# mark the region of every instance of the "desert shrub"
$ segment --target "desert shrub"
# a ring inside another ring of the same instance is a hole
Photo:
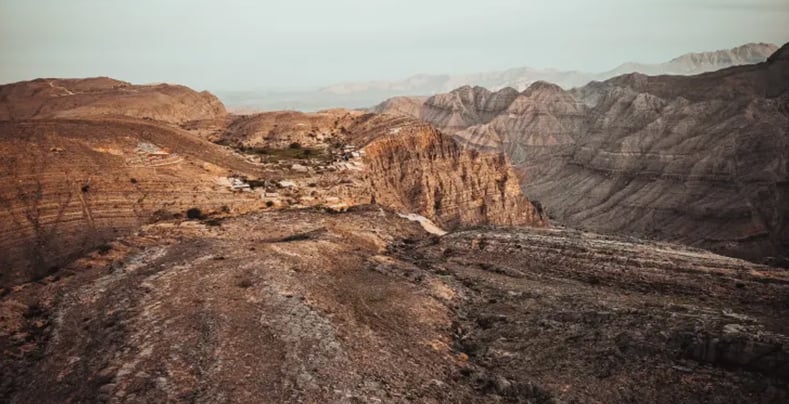
[[[272,207],[274,204],[274,202],[270,200],[265,202],[266,207]]]
[[[301,147],[300,143],[296,142],[294,142],[289,145],[290,150],[291,149],[300,149]]]
[[[201,210],[198,208],[191,208],[186,211],[186,215],[188,219],[199,219],[203,217]]]
[[[107,255],[112,248],[113,247],[109,244],[102,244],[96,247],[97,252],[101,255]]]

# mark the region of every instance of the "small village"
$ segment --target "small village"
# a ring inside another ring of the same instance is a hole
[[[342,198],[325,191],[331,190],[337,186],[354,186],[353,176],[364,169],[363,158],[366,152],[353,145],[342,144],[326,150],[323,158],[291,158],[279,160],[275,162],[260,162],[266,158],[253,154],[242,154],[247,160],[263,167],[270,168],[273,172],[272,179],[254,179],[239,175],[217,178],[216,183],[235,192],[257,192],[267,207],[288,206],[294,207],[322,205],[335,208],[343,206]],[[317,187],[318,183],[324,184],[329,183],[329,187]]]

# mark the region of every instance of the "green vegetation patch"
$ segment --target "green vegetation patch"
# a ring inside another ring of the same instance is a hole
[[[268,161],[275,162],[282,160],[302,160],[307,159],[326,160],[330,160],[330,156],[325,149],[318,148],[292,147],[280,149],[265,147],[260,148],[256,147],[245,147],[240,150],[245,153],[261,155],[266,157]]]

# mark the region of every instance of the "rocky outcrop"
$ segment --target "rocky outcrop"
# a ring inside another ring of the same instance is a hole
[[[0,120],[11,120],[65,118],[92,116],[119,115],[153,120],[175,124],[183,124],[191,121],[220,120],[225,118],[226,112],[222,103],[213,95],[207,92],[197,92],[183,86],[166,84],[136,85],[108,78],[89,78],[87,79],[39,79],[0,86]]]
[[[428,99],[417,117],[437,125],[470,147],[506,152],[518,168],[526,195],[540,201],[558,222],[599,231],[652,237],[702,246],[723,253],[758,260],[782,260],[789,248],[789,165],[789,112],[787,106],[789,77],[785,46],[766,62],[695,76],[648,76],[632,73],[570,91],[539,82],[514,97],[511,88],[494,94],[485,90],[464,88]],[[497,98],[514,100],[495,117],[488,119],[489,110],[470,100]]]
[[[429,125],[413,122],[402,122],[395,125],[386,117],[372,117],[363,125],[371,125],[379,135],[364,146],[366,171],[371,196],[375,202],[401,212],[417,213],[431,219],[446,229],[479,224],[543,226],[546,222],[540,210],[524,197],[519,187],[517,176],[503,154],[482,154],[472,150],[463,150],[450,138]]]

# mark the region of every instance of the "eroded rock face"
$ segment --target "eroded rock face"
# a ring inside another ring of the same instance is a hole
[[[547,224],[541,213],[520,191],[517,176],[503,154],[482,154],[473,150],[463,150],[449,137],[442,134],[432,126],[415,122],[407,122],[394,125],[385,117],[372,117],[374,130],[381,134],[364,147],[366,170],[371,196],[375,202],[402,212],[417,213],[432,219],[449,230],[462,225],[492,224],[505,225],[530,225],[539,226]]]
[[[420,116],[428,118],[428,120],[441,128],[452,131],[481,123],[486,123],[507,109],[519,93],[509,87],[495,93],[481,87],[472,87],[466,86],[446,94],[441,94],[428,98],[420,111]]]
[[[789,78],[786,45],[765,63],[688,77],[630,74],[570,91],[539,82],[512,98],[512,90],[501,90],[499,98],[514,100],[496,116],[489,119],[489,109],[471,100],[497,98],[483,89],[458,89],[455,94],[435,96],[424,103],[417,117],[436,124],[466,145],[483,150],[505,151],[517,166],[526,195],[541,202],[557,221],[577,227],[678,241],[749,259],[779,261],[789,252],[789,189],[786,185],[789,178],[789,113],[787,109]]]
[[[127,82],[106,78],[90,78],[86,79],[40,79],[0,86],[0,120],[17,120],[45,118],[70,118],[90,116],[119,115],[148,119],[177,124],[183,124],[191,121],[220,120],[225,118],[226,111],[222,103],[213,95],[206,91],[198,92],[183,86],[166,84],[144,85],[133,85]]]

